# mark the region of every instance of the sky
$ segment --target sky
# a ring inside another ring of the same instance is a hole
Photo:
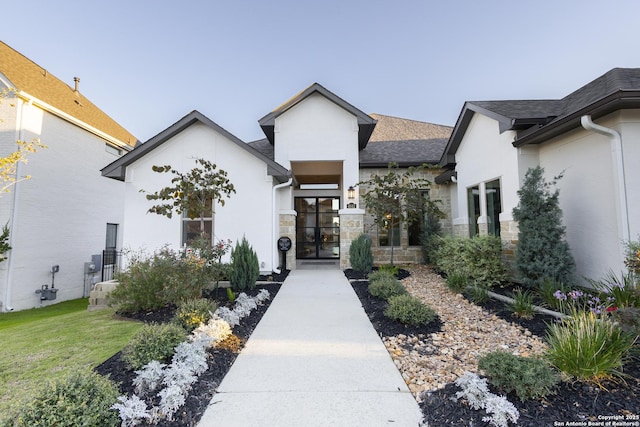
[[[80,92],[144,143],[195,109],[247,143],[264,137],[257,121],[303,89],[316,82],[363,111],[446,125],[454,126],[465,100],[554,99],[563,97],[615,67],[640,67],[640,3],[636,0],[613,0],[606,2],[591,0],[326,0],[318,1],[296,0],[120,0],[98,1],[76,0],[22,0],[5,9],[0,34],[1,40],[73,87],[73,77],[80,77]]]

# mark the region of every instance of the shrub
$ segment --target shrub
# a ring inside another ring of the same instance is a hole
[[[625,260],[625,264],[631,274],[634,275],[636,280],[640,279],[640,239],[635,241],[629,241],[625,243],[626,249]]]
[[[408,293],[399,280],[393,277],[384,276],[379,279],[369,283],[368,289],[370,294],[375,297],[387,300],[391,297]]]
[[[533,297],[530,292],[526,290],[516,289],[512,297],[513,302],[509,304],[509,308],[512,312],[514,316],[525,319],[531,319],[534,317],[535,313],[533,302]]]
[[[495,351],[487,354],[479,359],[478,366],[488,378],[489,382],[506,393],[515,392],[521,401],[547,396],[553,392],[553,388],[560,380],[558,373],[544,360],[517,356],[503,351]]]
[[[13,425],[22,427],[79,426],[120,426],[120,420],[117,413],[109,408],[116,402],[119,392],[117,386],[110,380],[92,371],[75,371],[56,381],[47,383],[24,405],[20,409],[14,418]]]
[[[562,222],[562,211],[559,205],[559,191],[553,188],[562,175],[555,177],[551,182],[547,182],[544,177],[544,168],[538,167],[527,170],[522,187],[518,190],[519,200],[518,206],[513,209],[514,220],[518,222],[519,230],[518,243],[516,248],[515,265],[521,275],[526,286],[537,287],[546,279],[550,279],[571,285],[574,281],[575,263],[568,244],[565,239],[565,228]]]
[[[139,252],[130,254],[129,265],[127,270],[116,275],[116,279],[119,283],[115,290],[109,294],[113,304],[119,305],[119,310],[126,312],[133,312],[156,309],[164,306],[167,302],[164,290],[167,279],[173,269],[175,258],[167,250],[163,250],[151,256]]]
[[[502,260],[502,249],[500,237],[491,236],[478,236],[471,238],[467,238],[447,236],[441,239],[442,243],[435,255],[436,268],[448,275],[456,273],[466,275],[472,283],[484,286],[490,287],[504,281],[506,277],[506,269]]]
[[[388,273],[394,277],[398,278],[399,272],[399,267],[395,265],[388,264],[384,264],[379,266],[379,270]]]
[[[371,250],[371,242],[370,237],[364,234],[360,234],[356,239],[352,241],[349,249],[349,253],[351,266],[355,271],[361,272],[367,274],[371,271],[373,264],[373,256]]]
[[[582,380],[595,382],[599,384],[601,380],[623,375],[621,371],[634,341],[632,336],[623,332],[615,323],[601,317],[590,311],[579,311],[575,310],[570,318],[564,320],[560,323],[552,324],[547,333],[548,348],[546,356],[550,363],[561,371]]]
[[[242,242],[238,243],[231,253],[231,265],[230,284],[234,290],[254,289],[259,275],[259,263],[257,255],[247,241],[243,236]]]
[[[448,289],[452,291],[457,293],[465,290],[469,281],[468,276],[460,272],[453,272],[448,275],[445,282]]]
[[[186,339],[186,331],[178,325],[169,323],[170,324],[154,324],[144,325],[132,338],[122,351],[122,356],[125,363],[129,369],[140,369],[141,367],[154,360],[165,363],[170,361],[176,346]]]
[[[422,246],[423,261],[427,264],[432,264],[435,258],[435,254],[441,243],[441,225],[440,220],[444,218],[445,216],[435,203],[430,203],[426,205],[424,229],[420,237],[420,241]]]
[[[432,309],[417,298],[407,294],[390,297],[389,300],[389,306],[385,309],[384,314],[385,316],[405,324],[416,326],[426,325],[432,322],[436,319],[437,315],[433,309]]]
[[[183,328],[189,332],[196,328],[202,323],[207,323],[217,308],[216,303],[204,298],[197,299],[192,299],[182,302],[178,307],[175,314],[174,321]]]
[[[383,269],[379,269],[377,270],[372,272],[368,274],[368,279],[369,283],[371,283],[379,280],[396,279],[396,278],[391,271]]]
[[[177,253],[165,247],[150,256],[140,252],[131,254],[128,269],[116,276],[119,284],[110,295],[113,304],[119,305],[119,310],[125,312],[135,312],[158,309],[166,305],[201,297],[203,289],[209,282],[204,260],[199,258],[192,254],[182,257]]]

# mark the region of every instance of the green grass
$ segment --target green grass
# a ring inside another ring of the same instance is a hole
[[[83,368],[94,368],[123,348],[136,331],[140,329],[141,323],[113,319],[114,309],[108,309],[87,312],[87,299],[81,299],[61,303],[44,308],[11,313],[0,313],[0,414],[8,414],[25,398],[31,395],[45,381],[60,377],[65,373]]]

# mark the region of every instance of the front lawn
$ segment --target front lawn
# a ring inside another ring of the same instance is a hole
[[[45,381],[56,379],[69,372],[84,368],[92,369],[122,349],[132,336],[143,325],[138,322],[118,320],[113,319],[114,309],[109,309],[87,312],[88,300],[85,298],[56,304],[48,307],[17,312],[0,314],[0,414],[0,418],[12,412],[22,400],[30,395]]]

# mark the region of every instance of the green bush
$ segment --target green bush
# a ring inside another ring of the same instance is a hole
[[[389,306],[385,309],[384,314],[387,317],[408,325],[419,326],[426,325],[434,321],[437,317],[435,311],[418,299],[408,294],[404,294],[388,298]]]
[[[24,404],[13,417],[12,425],[18,427],[82,426],[120,426],[120,419],[116,411],[109,409],[117,400],[119,393],[117,386],[110,380],[92,371],[84,370],[70,373],[56,381],[47,383]]]
[[[231,286],[235,291],[241,291],[247,289],[254,289],[259,275],[259,263],[257,255],[244,236],[242,240],[231,252],[231,273],[229,278]]]
[[[384,276],[374,281],[370,281],[368,288],[370,294],[378,298],[387,300],[391,297],[408,293],[400,281],[394,277]]]
[[[151,256],[140,253],[132,253],[127,270],[117,274],[116,279],[119,283],[115,290],[110,293],[111,304],[117,304],[119,310],[125,312],[133,312],[157,309],[166,305],[167,299],[164,290],[167,283],[167,278],[172,272],[175,261],[167,252],[162,251]]]
[[[503,351],[495,351],[487,354],[479,359],[478,366],[489,380],[489,382],[506,393],[515,392],[521,401],[547,396],[553,392],[553,388],[560,380],[559,374],[545,361],[540,359],[520,357]]]
[[[509,310],[510,309],[514,316],[525,319],[531,319],[534,317],[535,313],[533,302],[533,297],[531,293],[527,290],[523,291],[520,289],[516,289],[512,297],[513,302],[508,305]]]
[[[127,367],[132,370],[139,369],[150,362],[154,360],[165,363],[169,362],[174,352],[175,347],[186,339],[187,333],[183,328],[175,324],[169,323],[167,324],[152,324],[144,325],[132,338],[122,351],[122,357]]]
[[[198,299],[190,299],[179,304],[174,317],[174,321],[183,328],[189,332],[192,331],[202,323],[207,323],[217,308],[217,304],[210,300],[203,298]]]
[[[640,308],[640,288],[636,282],[637,278],[636,274],[632,272],[622,273],[619,278],[613,271],[609,271],[601,281],[589,280],[591,286],[603,294],[604,298],[611,297],[615,298],[613,304],[619,307],[636,307]]]
[[[469,281],[468,277],[464,274],[459,272],[453,272],[448,275],[445,282],[448,289],[456,293],[461,292],[465,290],[467,286]]]
[[[392,279],[396,279],[396,278],[391,271],[382,269],[378,269],[369,273],[367,277],[370,284],[371,283],[380,280],[385,280],[390,278]]]
[[[370,237],[364,234],[362,234],[350,243],[349,253],[351,266],[353,270],[367,274],[371,271],[373,264],[373,256],[371,250],[371,242]]]
[[[126,271],[117,274],[116,278],[119,283],[115,290],[110,293],[111,303],[117,305],[119,310],[123,312],[137,312],[157,309],[170,304],[174,304],[191,299],[200,298],[203,290],[210,281],[205,266],[204,260],[191,255],[183,257],[168,248],[164,248],[150,256],[141,252],[131,254],[129,261],[129,265]]]
[[[515,265],[521,275],[525,285],[532,288],[539,287],[546,278],[570,285],[574,283],[575,263],[565,238],[565,227],[562,223],[562,212],[559,202],[559,190],[555,187],[562,174],[549,182],[544,178],[544,169],[539,166],[527,170],[522,187],[518,190],[519,204],[513,210],[513,219],[518,222],[519,231],[515,257]]]
[[[467,238],[447,236],[441,239],[442,243],[435,254],[435,265],[437,269],[448,275],[456,273],[466,275],[472,283],[488,287],[496,285],[506,280],[506,269],[502,260],[502,247],[500,238],[493,236],[478,236],[471,238]]]
[[[564,320],[560,323],[552,324],[547,333],[548,350],[545,355],[551,364],[561,371],[582,380],[598,383],[605,379],[622,375],[622,368],[627,359],[634,340],[631,335],[623,332],[620,327],[613,322],[597,315],[590,311],[580,311],[576,310],[570,318]]]
[[[398,277],[399,273],[399,267],[395,265],[389,264],[384,264],[379,266],[379,270],[390,274],[394,277]]]

